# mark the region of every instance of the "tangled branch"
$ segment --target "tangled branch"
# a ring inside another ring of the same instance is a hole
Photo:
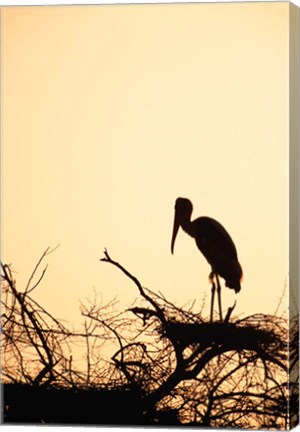
[[[228,404],[228,415],[222,415],[223,426],[243,424],[245,417],[251,418],[250,425],[255,419],[263,417],[262,423],[266,422],[265,418],[275,416],[282,419],[283,424],[287,424],[286,412],[282,408],[282,398],[288,403],[288,396],[286,384],[288,376],[288,355],[287,348],[288,332],[286,323],[283,319],[266,315],[255,315],[242,319],[230,319],[233,308],[229,311],[226,321],[213,323],[190,310],[186,311],[173,305],[162,296],[158,295],[143,287],[139,280],[120,264],[112,259],[105,249],[102,261],[113,265],[123,272],[136,285],[145,305],[131,308],[130,311],[142,321],[142,325],[158,336],[162,346],[156,350],[165,355],[158,356],[151,364],[151,372],[149,372],[149,359],[147,345],[143,346],[140,356],[130,343],[121,347],[113,358],[117,365],[123,372],[127,379],[136,380],[146,393],[148,407],[164,406],[164,401],[174,395],[168,406],[173,405],[179,394],[183,400],[180,412],[186,412],[187,405],[191,414],[191,401],[193,392],[198,393],[200,388],[206,396],[201,404],[201,398],[195,397],[196,402],[192,414],[199,424],[208,425],[216,425],[220,423],[221,416],[217,414],[220,404]],[[257,402],[263,398],[265,406],[270,405],[270,410],[261,411]],[[238,404],[238,408],[233,408],[243,393],[243,404]],[[168,363],[167,358],[173,360]],[[256,389],[253,393],[250,388]]]
[[[225,322],[210,322],[210,318],[194,311],[193,304],[180,307],[173,304],[162,294],[143,287],[140,281],[122,265],[111,258],[106,249],[100,261],[112,265],[124,274],[137,288],[138,298],[126,311],[118,311],[116,298],[104,306],[95,294],[94,300],[81,303],[81,314],[84,319],[82,331],[71,331],[33,299],[32,294],[44,279],[48,267],[41,268],[45,258],[52,251],[48,248],[37,263],[23,291],[18,291],[10,265],[2,264],[2,380],[6,382],[20,382],[41,387],[88,388],[131,389],[140,402],[141,415],[146,417],[148,424],[187,424],[211,427],[264,428],[274,428],[287,429],[297,416],[298,406],[298,318],[294,319],[289,333],[287,321],[281,317],[259,314],[241,318],[232,316],[233,308],[229,309]],[[81,362],[75,354],[82,353]]]

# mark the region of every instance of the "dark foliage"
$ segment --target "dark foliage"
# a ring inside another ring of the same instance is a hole
[[[143,415],[141,394],[136,390],[127,388],[109,389],[83,389],[77,388],[67,389],[19,384],[6,384],[3,386],[4,408],[4,422],[12,424],[16,423],[23,424],[67,424],[86,425],[109,424],[138,425],[147,424],[147,418]]]

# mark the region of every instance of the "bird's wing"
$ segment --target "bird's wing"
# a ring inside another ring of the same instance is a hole
[[[224,227],[220,223],[214,219],[209,217],[201,217],[193,221],[194,228],[194,232],[196,232],[195,238],[197,245],[206,258],[211,264],[211,259],[217,255],[225,257],[228,259],[237,259],[237,251],[233,241],[231,237]]]

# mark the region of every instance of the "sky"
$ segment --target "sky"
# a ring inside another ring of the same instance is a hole
[[[220,221],[233,237],[244,272],[241,293],[223,288],[222,296],[225,310],[237,300],[235,312],[243,316],[256,313],[274,313],[288,283],[289,40],[289,6],[287,2],[225,4],[119,5],[2,8],[2,261],[12,264],[19,290],[23,289],[36,263],[46,247],[61,246],[44,261],[50,265],[43,281],[35,293],[35,299],[56,317],[80,324],[79,300],[92,298],[95,290],[106,303],[116,296],[120,301],[120,308],[127,308],[138,296],[136,288],[115,268],[100,261],[104,248],[151,290],[162,293],[179,307],[195,299],[195,311],[199,311],[205,298],[204,313],[209,314],[210,290],[208,279],[210,267],[192,239],[181,230],[176,241],[174,256],[170,251],[175,199],[180,196],[189,198],[195,207],[192,217],[209,216]],[[280,311],[288,305],[286,297]]]

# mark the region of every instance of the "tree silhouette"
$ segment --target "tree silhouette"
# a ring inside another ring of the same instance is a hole
[[[32,276],[31,282],[22,293],[18,292],[10,266],[2,265],[3,292],[2,299],[2,343],[3,357],[2,380],[6,383],[22,383],[49,388],[57,387],[61,388],[126,390],[127,399],[135,398],[135,412],[127,406],[127,418],[123,412],[118,419],[112,418],[110,423],[155,424],[182,424],[212,427],[265,428],[288,429],[297,422],[298,402],[297,362],[298,358],[298,324],[296,316],[289,329],[288,320],[282,317],[258,314],[242,318],[232,316],[233,308],[229,309],[224,322],[212,322],[200,313],[195,313],[192,305],[185,307],[175,306],[162,295],[143,287],[139,280],[105,251],[101,261],[114,266],[133,282],[139,295],[132,307],[122,312],[117,311],[115,300],[104,306],[99,303],[97,297],[81,304],[81,313],[85,320],[83,331],[70,331],[33,300],[31,293],[40,283],[45,273],[45,268],[34,285]],[[72,345],[74,341],[85,349],[85,364],[80,366],[73,363]],[[114,347],[110,360],[105,362],[102,355],[107,346]],[[34,271],[35,276],[42,261],[50,251],[46,250]],[[105,421],[99,417],[98,423]]]

